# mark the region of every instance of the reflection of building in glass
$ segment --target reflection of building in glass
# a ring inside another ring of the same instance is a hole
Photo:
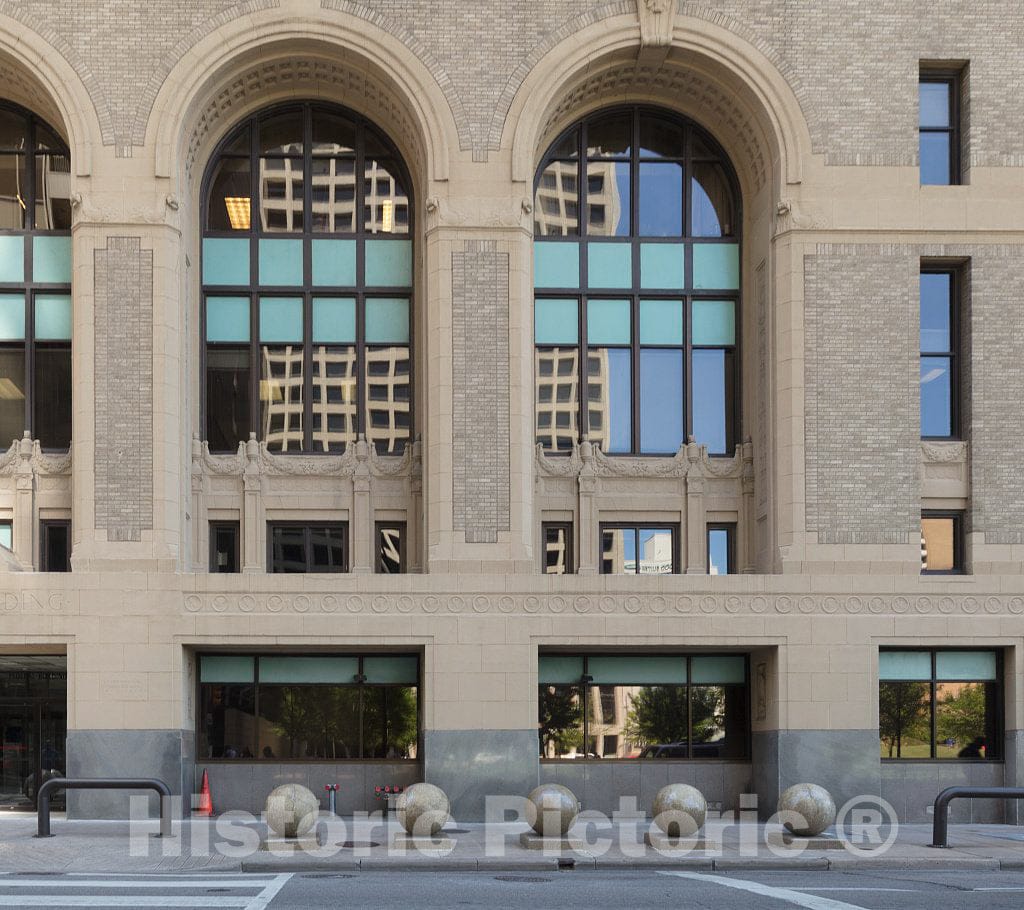
[[[626,758],[632,756],[637,750],[634,744],[627,738],[626,731],[628,715],[634,696],[643,687],[633,686],[594,685],[589,688],[590,702],[590,723],[589,727],[590,739],[588,750],[597,757],[612,758]]]
[[[366,349],[366,437],[381,454],[399,454],[410,434],[410,374],[409,351],[407,347],[390,346]]]
[[[625,548],[625,532],[620,530],[603,533],[602,538],[602,574],[621,574],[626,571]]]
[[[536,394],[536,441],[548,449],[569,451],[578,437],[577,427],[579,400],[578,348],[538,349],[535,354],[537,383]]]
[[[568,564],[568,540],[565,528],[556,528],[548,531],[543,542],[544,550],[544,569],[546,574],[566,574],[571,568]]]
[[[301,450],[303,442],[303,349],[301,345],[277,347],[262,346],[261,351],[261,372],[260,391],[262,435],[269,449],[276,451],[288,451]]]
[[[640,550],[639,574],[668,574],[672,572],[673,560],[672,534],[670,530],[641,531]],[[637,565],[635,561],[626,561],[624,570],[628,573],[637,571]],[[649,535],[646,539],[642,538],[645,533]]]
[[[554,161],[545,169],[538,184],[535,200],[535,235],[540,236],[563,236],[576,235],[579,231],[579,166],[575,161]],[[621,200],[615,178],[615,162],[592,162],[587,164],[587,232],[592,235],[614,235],[621,216]]]

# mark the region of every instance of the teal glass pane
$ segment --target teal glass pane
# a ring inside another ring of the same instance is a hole
[[[205,238],[203,242],[203,283],[207,285],[250,285],[249,253],[250,243],[248,238]]]
[[[354,657],[304,657],[280,656],[280,657],[259,657],[259,678],[261,683],[331,683],[338,684],[353,683],[358,672],[358,659]]]
[[[25,300],[23,295],[13,294],[2,294],[0,298],[0,341],[25,340]]]
[[[735,244],[713,243],[698,243],[693,245],[693,288],[739,289],[739,247]]]
[[[368,344],[382,343],[387,344],[400,344],[409,342],[409,301],[405,298],[368,298],[366,302],[365,339]]]
[[[632,287],[632,243],[590,243],[588,247],[588,287],[593,288],[606,288],[615,289]]]
[[[24,238],[20,236],[0,236],[0,282],[11,283],[22,283],[24,279]]]
[[[368,683],[387,683],[411,685],[418,685],[418,658],[410,655],[388,656],[366,657],[363,661],[363,672]]]
[[[733,301],[694,300],[692,304],[692,341],[693,345],[728,346],[735,344],[735,307]]]
[[[535,343],[539,345],[548,345],[567,344],[574,345],[578,343],[578,301],[573,298],[560,298],[558,299],[536,299],[535,304]]]
[[[538,662],[538,684],[574,684],[579,683],[583,674],[583,656],[540,655]]]
[[[880,651],[879,656],[879,680],[929,680],[931,676],[931,656],[929,652],[917,651]]]
[[[686,658],[674,656],[612,656],[610,657],[591,657],[588,661],[587,671],[594,683],[607,684],[686,684]]]
[[[206,340],[210,342],[248,342],[250,338],[250,298],[237,296],[235,297],[208,297],[206,301]]]
[[[313,343],[354,343],[356,339],[356,298],[340,297],[338,298],[314,298],[312,302],[313,336]]]
[[[51,340],[70,341],[72,337],[72,300],[69,294],[36,294],[34,299],[35,305],[35,321],[34,328],[36,340]]]
[[[71,283],[71,237],[59,236],[38,236],[33,238],[33,281],[37,283]]]
[[[589,345],[629,344],[631,340],[631,324],[630,303],[627,299],[597,300],[587,300],[587,336]]]
[[[745,665],[744,658],[738,654],[734,656],[696,656],[691,659],[691,681],[694,683],[723,685],[728,684],[741,684],[745,682]]]
[[[936,676],[937,680],[996,681],[997,664],[995,651],[938,651],[936,655]]]
[[[640,344],[683,345],[683,306],[681,300],[640,300]]]
[[[312,263],[312,282],[314,286],[330,286],[347,287],[356,285],[356,241],[349,240],[313,239],[311,255]]]
[[[580,259],[579,244],[575,242],[534,242],[534,288],[577,288],[580,283]]]
[[[303,241],[298,239],[259,239],[259,281],[262,286],[297,286],[303,284]]]
[[[281,298],[261,297],[260,302],[259,322],[261,343],[303,343],[303,300],[299,297],[289,297]]]
[[[684,287],[684,246],[680,244],[658,243],[641,244],[640,256],[641,266],[640,284],[642,288],[654,290],[674,290]]]
[[[12,523],[9,519],[5,521],[0,521],[0,545],[10,550],[13,548],[12,531]]]
[[[250,656],[200,656],[200,683],[253,683],[255,679],[255,659]]]
[[[412,283],[412,242],[408,240],[369,240],[365,240],[365,285],[372,287],[409,287]]]

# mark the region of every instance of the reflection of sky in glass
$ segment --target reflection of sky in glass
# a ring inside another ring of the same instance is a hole
[[[639,530],[640,574],[670,574],[672,570],[672,535],[669,529],[647,529],[641,528]]]
[[[642,349],[640,355],[640,446],[642,452],[655,453],[670,453],[678,450],[684,438],[682,397],[683,393],[683,356],[681,350],[655,349]]]
[[[721,350],[694,350],[692,355],[693,423],[693,433],[697,443],[707,445],[709,452],[722,454],[726,449],[725,388],[725,352]]]
[[[630,351],[620,349],[609,349],[607,353],[608,359],[608,390],[609,452],[629,452],[631,447],[631,382]]]
[[[692,200],[692,235],[702,237],[721,237],[721,228],[717,212],[704,188],[697,179],[692,179],[691,184]]]
[[[951,276],[947,274],[932,274],[926,273],[920,276],[920,335],[921,352],[944,352],[950,350],[950,286]]]
[[[950,91],[950,84],[946,82],[927,82],[919,84],[920,126],[925,127],[949,127]]]
[[[682,166],[674,163],[642,163],[639,167],[639,234],[643,236],[682,236]]]
[[[940,357],[923,357],[921,361],[921,435],[926,436],[947,436],[951,434],[951,385],[948,359]]]
[[[635,565],[637,549],[636,546],[636,532],[633,530],[620,530],[615,533],[621,534],[623,538],[624,548],[624,561],[628,564]]]
[[[949,133],[921,133],[920,138],[920,183],[926,185],[947,185],[950,181],[950,146]]]
[[[728,574],[728,531],[724,529],[711,529],[708,533],[709,565],[709,575],[721,575]]]

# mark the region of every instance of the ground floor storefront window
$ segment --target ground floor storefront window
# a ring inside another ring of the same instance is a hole
[[[419,739],[419,658],[416,654],[340,655],[266,655],[204,654],[199,656],[199,692],[198,755],[205,759],[336,761],[359,759],[416,759]]]

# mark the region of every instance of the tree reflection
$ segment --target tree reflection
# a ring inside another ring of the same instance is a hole
[[[928,682],[882,682],[879,689],[879,716],[880,738],[889,758],[902,757],[905,741],[930,743],[930,687]]]

